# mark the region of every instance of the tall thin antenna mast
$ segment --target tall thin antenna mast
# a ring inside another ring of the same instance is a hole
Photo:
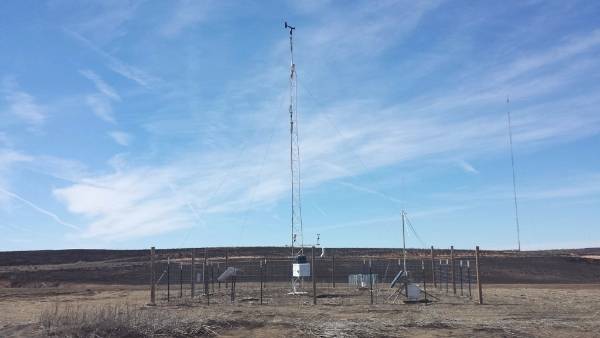
[[[304,247],[303,236],[301,206],[301,187],[300,164],[300,151],[298,131],[297,96],[297,77],[294,60],[293,49],[293,33],[296,28],[289,25],[286,21],[284,28],[289,29],[290,54],[289,100],[290,99],[289,107],[290,125],[290,159],[291,181],[291,225],[292,231],[291,236],[291,243],[292,257],[302,256]]]
[[[518,208],[516,186],[516,180],[514,160],[513,146],[512,137],[511,116],[510,109],[510,103],[508,95],[506,103],[508,107],[507,111],[507,115],[509,134],[509,139],[511,158],[512,173],[513,187],[514,199],[515,213],[515,217],[517,233],[517,237],[518,251],[522,250],[521,249],[520,238],[520,229],[518,213]]]
[[[401,213],[402,215],[402,229],[403,249],[403,270],[406,277],[407,270],[406,269],[406,251],[405,232],[405,213],[403,209]]]

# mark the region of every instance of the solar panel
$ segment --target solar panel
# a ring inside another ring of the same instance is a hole
[[[224,282],[229,280],[233,277],[236,277],[238,273],[240,270],[236,268],[232,267],[228,267],[217,279],[218,282]]]
[[[390,285],[390,288],[393,288],[400,278],[403,276],[404,272],[404,271],[401,270],[395,277],[392,281]]]

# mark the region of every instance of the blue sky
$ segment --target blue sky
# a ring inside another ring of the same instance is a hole
[[[435,1],[289,1],[96,1],[51,1],[3,1],[0,5],[0,226],[0,250],[78,248],[125,248],[239,245],[286,245],[290,236],[289,149],[287,98],[289,55],[284,19],[296,26],[295,58],[298,69],[305,242],[310,242],[320,232],[323,246],[396,247],[401,244],[400,211],[404,207],[421,240],[409,233],[409,246],[516,248],[511,166],[506,112],[511,109],[522,247],[526,249],[600,246],[600,20],[600,5],[592,1],[515,1],[511,2]]]

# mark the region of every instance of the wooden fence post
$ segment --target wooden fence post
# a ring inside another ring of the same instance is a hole
[[[203,273],[204,295],[205,295],[207,303],[207,305],[210,305],[210,298],[209,279],[207,275],[208,273],[208,262],[207,249],[205,246],[204,250],[204,254]]]
[[[447,259],[446,258],[445,271],[445,277],[446,294],[449,292],[449,288],[450,272],[449,260]]]
[[[182,298],[183,296],[183,263],[180,263],[180,272],[179,276],[180,288],[179,298]]]
[[[334,288],[336,287],[335,278],[335,250],[332,250],[332,264],[331,271],[332,269],[331,275],[331,279],[332,287]]]
[[[442,270],[442,261],[440,258],[438,261],[438,286],[441,290],[443,287]]]
[[[427,291],[426,276],[426,272],[424,260],[422,260],[422,275],[424,292],[424,296],[425,304],[427,304]]]
[[[266,283],[269,277],[269,273],[268,275],[269,269],[268,271],[269,267],[268,260],[265,256],[264,261],[264,272],[263,283],[263,287],[266,287]]]
[[[214,284],[215,280],[214,271],[214,263],[211,263],[210,266],[210,273],[211,277],[210,281],[211,285],[211,291],[214,295]]]
[[[207,274],[208,268],[207,248],[204,248],[204,258],[202,276],[204,278],[202,278],[204,290],[204,294],[207,296],[209,291],[208,288],[208,281]]]
[[[170,302],[170,257],[168,257],[167,264],[167,302]]]
[[[316,305],[317,303],[316,285],[315,266],[315,248],[316,247],[312,246],[312,251],[311,270],[313,289],[313,305]]]
[[[437,287],[435,276],[435,269],[434,252],[434,248],[435,247],[431,246],[431,263],[432,279],[432,283],[434,287]]]
[[[234,303],[235,299],[235,292],[236,276],[233,276],[230,283],[231,287],[231,303]]]
[[[264,270],[263,261],[261,258],[260,263],[260,303],[262,306],[263,302],[263,288],[264,274]]]
[[[451,263],[450,261],[451,267],[451,280],[453,288],[453,294],[456,295],[457,291],[456,287],[455,272],[454,250],[454,249],[453,245],[452,247],[451,245]]]
[[[372,268],[372,261],[373,260],[369,259],[369,271],[370,289],[370,303],[372,306],[373,302],[373,285]]]
[[[468,282],[469,298],[472,299],[471,275],[470,262],[468,259],[466,263],[467,265],[467,272]]]
[[[150,275],[151,279],[150,284],[151,284],[150,291],[150,305],[155,305],[155,295],[156,291],[155,276],[155,247],[151,247],[150,254],[150,268],[151,272]]]
[[[460,295],[463,296],[463,260],[460,260],[459,263],[460,282]]]
[[[195,295],[195,284],[196,280],[195,271],[195,249],[191,249],[191,265],[190,269],[191,273],[191,298],[193,299]]]
[[[225,249],[225,266],[224,271],[229,267],[228,260],[228,249]],[[227,290],[228,286],[228,281],[226,281],[225,283],[225,287]]]
[[[476,263],[476,276],[478,291],[479,300],[479,304],[483,304],[482,287],[482,285],[480,277],[480,259],[479,257],[480,253],[479,246],[476,246],[476,257],[475,255]]]

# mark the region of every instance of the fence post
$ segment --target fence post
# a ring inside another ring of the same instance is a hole
[[[431,263],[432,279],[432,283],[434,287],[437,287],[436,283],[435,274],[435,269],[434,252],[434,248],[435,247],[431,246]]]
[[[369,259],[369,272],[370,290],[370,303],[372,306],[373,302],[373,284],[372,267],[372,261],[373,260]]]
[[[463,260],[460,260],[459,264],[460,280],[460,295],[463,296]]]
[[[438,272],[438,285],[441,290],[443,288],[442,273],[442,261],[443,260],[439,259]]]
[[[269,267],[268,260],[265,256],[264,261],[264,272],[263,283],[263,287],[266,287],[266,283],[269,277]]]
[[[472,299],[471,282],[471,277],[470,262],[468,259],[466,263],[467,265],[467,272],[468,282],[469,298]]]
[[[226,249],[225,252],[225,270],[229,267],[228,262],[228,249]],[[226,281],[225,283],[225,287],[227,290],[228,286],[228,281]]]
[[[315,246],[312,246],[312,251],[311,270],[313,289],[313,305],[316,305],[317,303],[316,285],[315,266]]]
[[[445,263],[446,270],[445,274],[446,284],[446,293],[450,292],[449,291],[449,286],[450,272],[449,268],[450,268],[449,264],[449,260],[447,258],[446,260],[446,265]]]
[[[453,245],[452,247],[451,245],[451,278],[453,289],[453,294],[456,295],[457,291],[456,287],[455,272],[454,250],[454,249]]]
[[[334,288],[336,287],[335,282],[335,250],[332,250],[332,266],[331,279],[332,287]]]
[[[202,278],[204,290],[204,295],[207,296],[208,296],[208,279],[206,275],[207,275],[208,266],[207,265],[207,249],[205,246],[204,251],[204,259],[202,273]]]
[[[478,289],[479,303],[479,304],[483,304],[482,287],[480,276],[480,267],[479,250],[479,246],[476,246],[476,257],[475,255],[476,263],[476,277]]]
[[[156,290],[155,279],[155,268],[154,264],[155,256],[155,247],[151,247],[150,254],[150,269],[151,271],[150,276],[151,278],[150,283],[151,285],[150,290],[150,305],[155,305],[155,294]]]
[[[263,285],[264,275],[263,268],[264,270],[263,261],[261,258],[260,263],[260,303],[262,306],[263,302]]]
[[[182,298],[183,296],[183,263],[180,263],[180,272],[179,277],[180,287],[180,291],[179,298]]]
[[[190,269],[191,273],[191,298],[193,299],[195,295],[195,284],[196,280],[195,271],[195,249],[191,249],[191,265]]]
[[[167,302],[170,302],[170,257],[168,257],[167,264]]]
[[[422,276],[423,280],[424,294],[425,304],[427,304],[427,294],[426,277],[426,272],[424,260],[422,260]]]
[[[230,285],[231,283],[231,303],[234,303],[235,299],[235,290],[236,276],[233,276]]]
[[[211,276],[210,280],[211,286],[211,291],[214,295],[214,283],[215,279],[214,272],[214,263],[211,262],[210,267],[210,272]]]
[[[208,272],[208,262],[207,249],[205,246],[204,251],[204,255],[203,272],[204,292],[207,301],[207,305],[210,305],[210,293],[209,284],[210,280],[207,276]]]

